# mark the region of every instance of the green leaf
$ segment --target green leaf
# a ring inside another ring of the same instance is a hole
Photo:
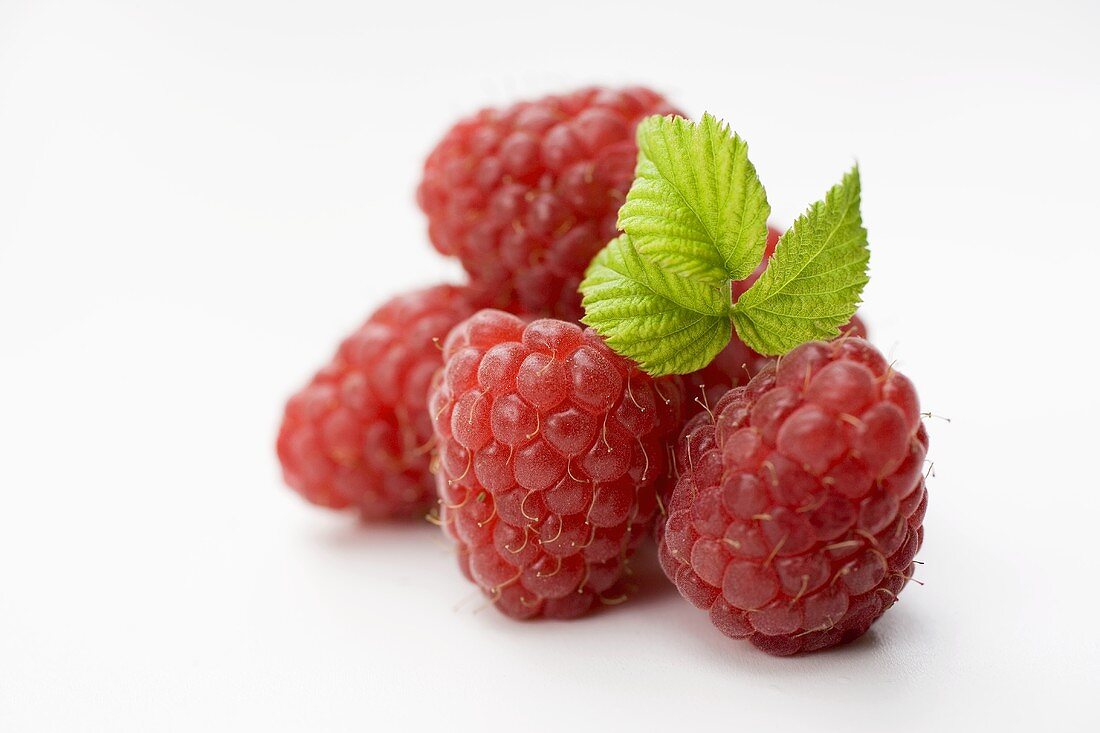
[[[762,354],[779,355],[808,340],[833,338],[850,319],[858,306],[863,288],[868,280],[867,271],[869,256],[866,231],[862,225],[860,209],[860,181],[858,167],[854,168],[828,192],[825,199],[812,205],[782,237],[763,275],[733,306],[732,316],[738,334],[747,345]]]
[[[707,113],[698,124],[679,117],[649,117],[637,127],[639,152],[635,180],[619,213],[618,227],[629,234],[639,252],[649,260],[664,265],[671,273],[715,284],[746,278],[761,261],[766,243],[769,206],[764,189],[748,156],[747,144],[726,125]]]
[[[677,275],[646,259],[638,252],[629,235],[624,234],[609,243],[593,260],[580,287],[586,314],[582,320],[603,336],[615,351],[634,360],[648,373],[655,376],[693,371],[707,365],[728,342],[731,336],[729,284],[718,287]]]

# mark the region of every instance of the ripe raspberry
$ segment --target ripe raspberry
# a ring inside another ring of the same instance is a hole
[[[926,496],[922,469],[928,443],[912,382],[888,366],[881,354],[864,339],[843,337],[834,341],[805,343],[760,373],[746,386],[730,390],[716,405],[713,418],[705,412],[691,419],[682,431],[677,454],[681,475],[668,505],[668,519],[658,533],[661,565],[689,602],[710,612],[712,623],[730,637],[745,638],[771,654],[788,655],[845,643],[863,634],[893,602],[913,572],[913,558],[922,543]]]
[[[520,318],[495,310],[484,310],[457,327],[449,334],[444,351],[446,365],[436,380],[430,400],[439,455],[437,482],[440,499],[440,521],[446,533],[457,543],[460,568],[508,616],[569,618],[585,613],[598,599],[610,603],[624,592],[622,579],[633,551],[646,536],[656,512],[656,490],[668,477],[668,447],[680,424],[682,386],[678,376],[655,380],[609,349],[594,332],[560,320],[537,320],[526,325]]]
[[[455,125],[427,158],[417,202],[429,218],[429,236],[440,253],[458,256],[477,288],[493,297],[492,305],[511,311],[580,320],[581,312],[577,287],[591,259],[616,233],[616,215],[632,182],[636,157],[635,127],[642,118],[675,111],[659,94],[639,87],[617,90],[592,88],[514,105],[504,110],[486,109]]]
[[[690,416],[704,409],[694,398],[699,398],[706,404],[714,405],[724,393],[734,387],[743,386],[773,359],[756,352],[746,345],[734,331],[728,345],[705,367],[684,377],[689,399],[686,411]],[[782,234],[779,230],[769,226],[766,249],[761,263],[748,278],[732,283],[732,297],[734,302],[760,278]],[[842,334],[867,338],[867,329],[858,316],[853,316],[852,320],[840,330]]]
[[[441,351],[433,339],[445,337],[450,328],[476,310],[466,288],[442,285],[392,298],[371,315],[363,325],[342,343],[333,361],[317,373],[310,383],[288,401],[276,448],[287,484],[312,503],[336,509],[354,506],[368,519],[423,515],[435,496],[428,449],[433,431],[426,407],[429,382],[442,363]]]

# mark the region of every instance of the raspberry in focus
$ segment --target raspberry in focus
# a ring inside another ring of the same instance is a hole
[[[632,183],[636,158],[635,126],[646,116],[676,112],[659,94],[644,88],[608,89],[590,88],[563,95],[554,95],[500,109],[486,109],[456,124],[427,158],[418,192],[418,203],[429,219],[429,237],[441,254],[457,256],[469,274],[473,286],[490,298],[489,304],[508,311],[578,320],[582,314],[577,287],[592,257],[617,234],[616,215]]]
[[[430,401],[438,452],[437,480],[441,526],[457,545],[460,568],[507,616],[569,618],[583,614],[599,602],[612,603],[626,596],[624,578],[631,555],[648,534],[657,510],[657,489],[669,479],[669,449],[681,423],[682,384],[678,377],[653,379],[628,360],[612,352],[595,332],[564,321],[546,319],[527,322],[499,310],[483,310],[455,328],[446,339],[444,368],[437,377]]]
[[[442,285],[392,298],[372,314],[362,326],[342,342],[332,362],[319,371],[310,382],[287,402],[276,448],[286,483],[311,503],[336,509],[356,507],[365,519],[423,516],[434,498],[434,482],[429,472],[431,423],[426,406],[430,379],[443,363],[439,342],[451,328],[475,311],[471,292],[462,287]]]
[[[913,558],[921,546],[927,501],[923,471],[928,442],[912,382],[889,366],[879,352],[862,338],[842,337],[832,342],[808,342],[764,369],[745,386],[729,390],[709,412],[698,413],[684,427],[677,448],[678,481],[669,500],[667,521],[658,528],[660,564],[688,601],[709,612],[714,626],[732,638],[746,638],[770,654],[787,655],[830,647],[859,637],[892,605],[914,571]]]

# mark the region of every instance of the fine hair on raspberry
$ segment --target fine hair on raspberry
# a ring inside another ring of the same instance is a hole
[[[687,600],[708,612],[715,627],[732,638],[746,638],[769,654],[786,655],[834,646],[861,636],[896,600],[915,570],[913,559],[923,542],[923,523],[927,502],[923,470],[928,443],[913,384],[864,339],[844,336],[832,342],[806,342],[760,372],[747,385],[727,391],[710,412],[699,413],[684,426],[676,451],[680,476],[669,501],[667,521],[659,529],[659,556],[664,571]]]
[[[483,310],[451,331],[444,346],[445,366],[436,379],[430,404],[437,441],[440,524],[456,545],[460,569],[508,616],[566,618],[582,615],[598,603],[612,604],[623,599],[629,590],[625,581],[631,554],[648,535],[657,511],[657,492],[669,477],[671,443],[681,423],[682,384],[678,377],[654,379],[608,348],[597,334],[572,323],[548,319],[529,322],[497,310]]]

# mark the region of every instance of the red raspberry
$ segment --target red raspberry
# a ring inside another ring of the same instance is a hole
[[[433,339],[444,337],[451,327],[475,311],[471,294],[464,288],[442,285],[392,298],[371,315],[363,325],[342,343],[333,361],[317,373],[311,382],[288,401],[276,448],[287,484],[312,503],[337,509],[354,506],[368,519],[423,515],[435,497],[428,453],[433,430],[426,407],[429,382],[442,363],[441,349]]]
[[[668,477],[668,450],[681,422],[682,385],[678,377],[654,379],[608,348],[596,333],[559,320],[536,320],[527,325],[516,316],[485,309],[454,329],[445,343],[445,368],[437,378],[430,400],[439,456],[437,481],[443,530],[457,543],[459,564],[465,575],[491,597],[500,611],[515,618],[544,617],[569,618],[585,613],[598,599],[608,603],[624,593],[623,577],[635,548],[646,536],[656,512],[656,490]]]
[[[805,343],[760,373],[746,386],[728,391],[715,406],[712,416],[704,412],[686,423],[678,445],[677,461],[681,474],[668,505],[669,514],[658,539],[661,565],[689,602],[710,612],[712,622],[729,637],[745,638],[771,654],[786,655],[842,644],[863,634],[893,602],[913,572],[913,558],[921,545],[927,500],[922,469],[928,443],[912,382],[890,368],[879,352],[864,339],[843,337],[834,341]]]
[[[706,404],[713,404],[729,389],[747,384],[749,380],[771,362],[772,358],[757,353],[741,341],[735,331],[729,344],[705,367],[684,377],[688,392],[689,403],[686,410],[689,415],[702,411],[704,407],[694,400],[698,398]],[[744,280],[732,282],[732,297],[734,302],[760,278],[782,234],[779,230],[769,226],[766,248],[762,261],[751,275]],[[858,316],[853,316],[852,321],[841,329],[841,334],[867,338],[867,329]]]
[[[615,218],[633,179],[636,156],[635,128],[640,120],[653,114],[672,114],[675,110],[657,93],[639,87],[617,90],[592,88],[514,105],[506,109],[486,109],[455,125],[427,158],[417,202],[429,218],[429,236],[440,253],[458,256],[477,288],[491,296],[493,305],[514,312],[550,315],[578,321],[582,313],[577,287],[592,257],[617,234]]]

